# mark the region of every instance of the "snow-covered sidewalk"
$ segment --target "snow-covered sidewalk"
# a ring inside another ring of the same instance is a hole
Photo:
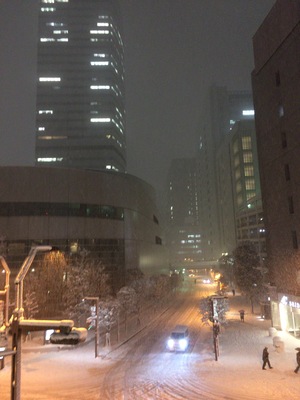
[[[283,351],[273,346],[273,338],[270,334],[271,321],[261,319],[257,307],[257,313],[251,314],[250,304],[238,292],[235,296],[229,295],[230,310],[227,314],[228,323],[222,326],[220,337],[220,355],[218,361],[210,361],[199,364],[199,373],[205,373],[206,379],[205,385],[210,386],[211,394],[223,393],[219,398],[240,400],[245,399],[284,399],[295,400],[300,398],[300,373],[295,375],[294,370],[296,366],[296,352],[295,348],[300,346],[300,340],[286,332],[278,331],[276,334],[284,344]],[[269,358],[273,369],[262,370],[262,350],[267,345],[269,352]],[[240,321],[240,309],[245,309],[245,322]],[[200,352],[201,342],[194,350]]]
[[[220,337],[220,356],[216,362],[213,352],[211,327],[201,325],[200,319],[194,322],[197,326],[197,337],[191,353],[182,356],[186,363],[186,368],[179,371],[175,369],[165,372],[160,376],[156,376],[156,370],[150,371],[158,382],[162,392],[166,392],[167,382],[173,382],[168,387],[171,394],[175,384],[177,390],[181,383],[185,392],[189,393],[189,397],[182,397],[181,400],[253,400],[281,400],[285,398],[289,400],[298,400],[300,391],[300,373],[295,375],[294,371],[296,364],[296,352],[295,348],[300,346],[300,340],[285,332],[278,331],[277,334],[284,344],[284,351],[279,351],[273,345],[273,338],[269,333],[271,320],[263,320],[259,318],[259,308],[255,309],[256,314],[250,314],[250,304],[238,292],[235,297],[229,294],[230,307],[227,317],[228,323],[222,326]],[[50,391],[54,389],[49,382],[55,382],[56,399],[76,398],[79,394],[81,399],[88,400],[98,399],[101,393],[97,392],[97,383],[101,376],[106,373],[107,369],[113,367],[118,351],[113,351],[120,345],[113,341],[110,349],[104,347],[103,336],[99,348],[100,358],[94,359],[94,332],[89,332],[89,341],[73,349],[63,345],[58,352],[58,346],[42,345],[41,341],[34,339],[23,344],[22,369],[22,378],[23,386],[22,397],[27,400],[40,399],[50,399]],[[0,372],[0,399],[9,400],[10,365],[8,361],[5,369]],[[262,371],[262,351],[265,346],[269,347],[270,359],[273,369]],[[245,321],[241,323],[239,312],[240,308],[245,310]],[[39,393],[38,397],[33,396],[29,399],[26,388],[30,387],[30,393]],[[158,362],[167,355],[156,354]],[[154,398],[175,399],[173,395],[161,397]],[[45,390],[41,391],[40,382],[44,382]],[[104,357],[109,350],[113,352],[108,357]],[[47,377],[43,374],[47,371]],[[153,400],[153,396],[148,399]]]

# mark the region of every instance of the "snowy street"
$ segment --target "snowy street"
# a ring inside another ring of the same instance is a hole
[[[106,348],[102,339],[98,359],[94,355],[94,347],[93,332],[89,332],[90,338],[88,343],[76,348],[70,348],[47,345],[41,346],[33,340],[23,344],[21,395],[22,400],[56,400],[79,399],[83,400],[180,399],[192,400],[205,399],[243,400],[248,399],[299,399],[300,375],[293,372],[296,365],[296,347],[300,346],[300,341],[287,333],[277,332],[284,343],[285,348],[283,352],[277,352],[273,345],[273,340],[269,333],[270,321],[259,320],[259,315],[250,315],[250,306],[238,292],[235,297],[229,296],[230,309],[227,315],[228,323],[221,328],[220,343],[220,357],[217,362],[214,358],[211,327],[202,325],[198,305],[200,297],[213,293],[215,289],[214,285],[202,285],[189,280],[169,308],[147,325],[136,335],[121,346],[116,346],[113,341],[111,351]],[[171,330],[177,324],[185,324],[189,326],[191,334],[191,342],[187,353],[171,353],[166,350],[166,340]],[[4,369],[0,371],[0,400],[10,400],[10,359],[8,358]],[[262,351],[265,346],[269,347],[270,359],[273,369],[262,370]],[[242,307],[246,311],[244,323],[240,321],[239,311]]]

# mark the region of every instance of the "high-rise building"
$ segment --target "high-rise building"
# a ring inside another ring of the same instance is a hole
[[[298,335],[300,323],[300,219],[300,187],[299,183],[300,171],[299,145],[300,105],[299,101],[300,93],[300,57],[299,53],[300,39],[300,2],[292,0],[277,0],[275,4],[255,34],[253,38],[255,68],[252,74],[252,79],[259,164],[261,178],[262,198],[265,217],[267,259],[271,274],[271,282],[277,286],[278,299],[273,298],[271,304],[273,325]]]
[[[213,85],[210,90],[207,100],[207,104],[201,120],[199,148],[197,156],[198,172],[197,170],[199,193],[199,215],[201,227],[202,243],[203,256],[205,260],[218,260],[224,251],[221,243],[220,208],[221,195],[218,190],[217,159],[217,153],[222,143],[226,138],[235,122],[246,119],[254,118],[252,95],[250,91],[228,91],[226,87],[221,87]],[[231,174],[228,169],[227,174]],[[226,229],[229,228],[227,224]]]
[[[36,116],[36,165],[104,170],[126,171],[126,148],[124,94],[124,67],[123,44],[120,31],[121,27],[118,4],[116,0],[40,0],[39,25],[37,97]]]
[[[255,125],[253,120],[244,120],[236,123],[231,131],[230,150],[231,163],[232,187],[235,215],[235,222],[237,237],[237,245],[247,242],[253,244],[262,262],[266,258],[265,238],[265,233],[260,184],[256,139]]]
[[[300,169],[299,147],[300,143],[299,135],[300,113],[299,99],[300,93],[300,78],[299,74],[300,60],[298,49],[300,44],[300,5],[299,1],[283,0],[278,0],[273,7],[253,37],[253,42],[255,66],[252,76],[253,95],[255,108],[255,117],[259,163],[261,177],[262,197],[265,216],[267,253],[272,282],[276,284],[278,291],[287,295],[300,295],[299,251],[300,245],[300,187],[299,183]],[[297,315],[297,327],[300,323],[300,319]],[[300,305],[296,314],[300,314]],[[288,318],[294,319],[291,314]]]
[[[199,223],[198,196],[196,168],[196,158],[182,158],[172,160],[168,175],[167,206],[167,223],[168,227],[167,238],[167,242],[170,254],[170,262],[173,267],[192,267],[202,261],[201,234]]]

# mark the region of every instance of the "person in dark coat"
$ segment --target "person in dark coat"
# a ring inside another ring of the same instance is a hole
[[[245,313],[244,310],[240,310],[240,319],[243,323],[244,321],[244,317]]]
[[[299,349],[296,355],[297,366],[295,370],[294,371],[295,373],[299,373],[298,372],[300,368],[300,351]]]
[[[263,364],[262,368],[263,370],[267,369],[265,367],[267,363],[270,369],[274,368],[270,365],[269,356],[268,347],[264,347],[262,356]]]

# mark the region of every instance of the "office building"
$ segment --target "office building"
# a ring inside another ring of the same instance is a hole
[[[36,165],[104,170],[126,171],[126,144],[124,96],[124,65],[123,44],[121,34],[121,25],[117,0],[40,0],[38,42],[36,125]]]
[[[223,246],[221,237],[222,231],[221,223],[225,223],[225,220],[221,221],[220,207],[222,207],[222,199],[221,194],[218,190],[217,154],[219,149],[235,123],[240,120],[254,118],[252,95],[249,91],[228,91],[226,87],[220,87],[213,85],[210,89],[209,93],[207,97],[207,102],[201,119],[199,147],[197,153],[197,170],[199,194],[199,216],[201,223],[201,230],[203,257],[206,260],[218,260],[226,249]],[[234,229],[234,224],[230,224],[226,229]],[[230,243],[235,233],[232,230]],[[227,170],[227,174],[230,174],[230,170]]]
[[[172,267],[181,267],[192,268],[200,265],[203,258],[201,243],[201,231],[199,218],[198,199],[198,186],[196,162],[196,158],[182,158],[172,160],[168,175],[167,206],[167,244],[170,254],[170,263]]]
[[[168,272],[168,264],[160,218],[156,205],[154,189],[147,183],[129,174],[73,169],[37,167],[0,167],[1,192],[0,197],[0,251],[14,271],[19,269],[33,245],[51,245],[70,255],[75,255],[84,250],[89,252],[94,259],[100,261],[110,275],[116,290],[123,285],[127,270],[138,268],[147,276]]]
[[[300,187],[299,183],[300,171],[299,142],[300,108],[299,98],[300,94],[300,56],[299,52],[300,38],[300,2],[291,0],[278,0],[273,7],[253,37],[253,41],[255,68],[252,74],[252,81],[255,111],[256,130],[263,205],[265,217],[266,239],[267,254],[272,283],[276,285],[278,297],[271,302],[273,326],[298,334],[300,323],[300,280],[299,267],[300,255],[299,251],[300,223]]]

